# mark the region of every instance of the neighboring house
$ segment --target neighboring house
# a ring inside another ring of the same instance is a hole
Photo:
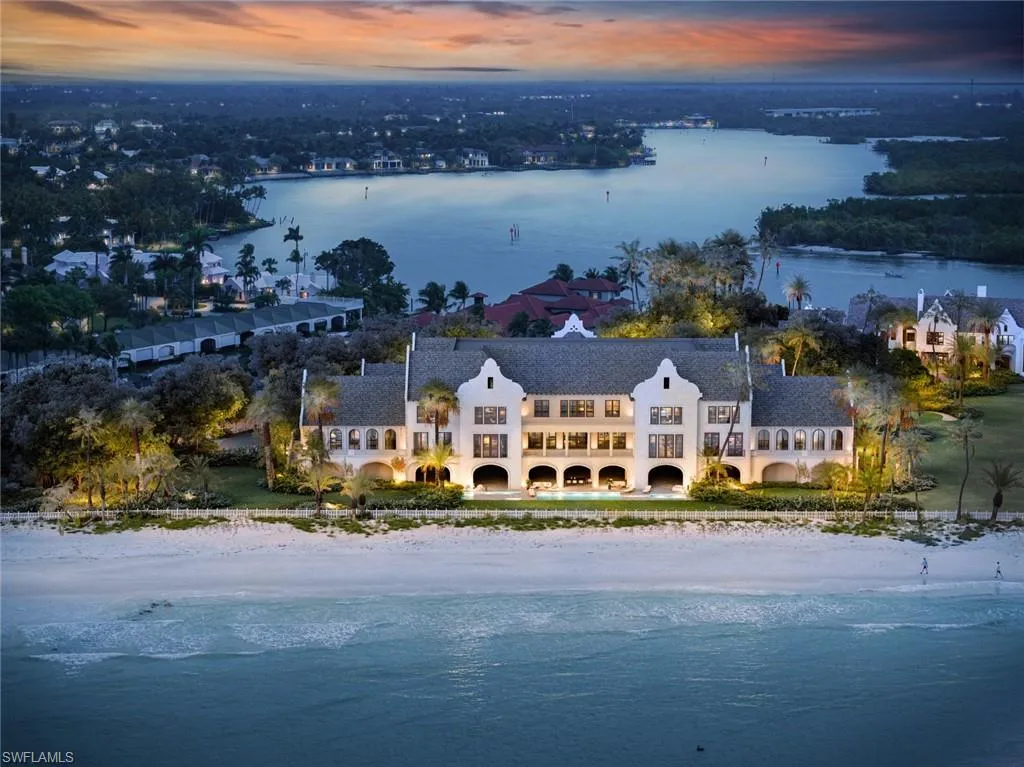
[[[281,173],[281,168],[279,164],[273,162],[268,158],[257,156],[251,156],[250,159],[254,164],[254,175],[271,175]]]
[[[568,282],[552,279],[536,284],[510,296],[505,301],[484,308],[484,319],[501,325],[504,330],[519,312],[525,312],[531,321],[547,318],[557,328],[562,326],[571,315],[576,314],[586,328],[594,328],[602,319],[630,307],[630,301],[619,297],[624,290],[622,286],[607,280],[598,279],[578,279]]]
[[[105,119],[98,122],[94,125],[94,132],[96,136],[101,138],[110,135],[112,136],[117,134],[119,130],[118,124],[112,120],[108,119]]]
[[[374,151],[370,158],[369,162],[371,169],[376,171],[383,170],[399,170],[403,168],[403,161],[397,154],[385,149]]]
[[[70,120],[55,120],[48,123],[48,128],[53,135],[58,136],[72,135],[77,136],[82,132],[82,125],[76,121]]]
[[[141,130],[162,130],[163,126],[160,124],[156,124],[146,119],[140,119],[132,122],[131,125],[135,128]]]
[[[963,309],[958,325],[955,321],[956,311],[949,291],[942,295],[927,295],[922,288],[915,297],[874,296],[874,306],[868,307],[866,299],[859,297],[851,300],[846,319],[847,323],[865,332],[887,332],[889,349],[904,348],[914,351],[927,364],[932,361],[943,362],[948,361],[957,333],[971,335],[979,345],[983,343],[983,335],[971,329],[972,307],[970,303]],[[1024,375],[1024,298],[989,298],[986,286],[978,286],[975,299],[991,302],[1003,312],[990,337],[990,346],[997,351],[996,365]],[[884,328],[880,323],[879,310],[887,305],[913,313],[917,319],[912,323],[896,323]]]
[[[205,179],[218,177],[222,174],[222,169],[214,163],[210,157],[204,154],[198,154],[192,156],[189,161],[188,169],[189,175],[198,176]]]
[[[561,147],[539,147],[524,149],[521,154],[523,164],[530,165],[548,165],[558,163],[562,153]]]
[[[79,252],[64,250],[55,255],[52,262],[44,267],[44,270],[59,278],[66,278],[71,271],[77,268],[83,270],[88,278],[98,278],[104,283],[109,281],[109,270],[110,262],[109,255],[101,251],[97,252]]]
[[[462,166],[466,168],[485,168],[489,167],[489,158],[488,153],[482,150],[467,148],[460,151],[459,161]]]
[[[709,460],[704,456],[725,446],[724,469],[738,481],[794,481],[823,460],[851,464],[853,453],[853,426],[837,394],[842,381],[829,377],[785,377],[779,368],[750,362],[749,348],[741,351],[735,339],[595,339],[576,331],[559,338],[474,339],[412,337],[404,365],[364,366],[362,376],[340,377],[340,399],[324,420],[331,459],[378,478],[400,480],[428,479],[416,456],[434,445],[434,428],[417,404],[425,384],[438,378],[457,392],[459,407],[441,432],[440,441],[452,445],[456,457],[444,473],[452,481],[474,489],[518,491],[530,484],[592,490],[626,486],[681,490],[706,472]],[[739,403],[727,367],[738,364],[761,369],[767,384]],[[304,438],[317,426],[309,418],[302,425]],[[395,471],[390,462],[401,456],[406,468]]]
[[[67,176],[67,173],[59,168],[55,168],[46,164],[45,166],[30,166],[30,169],[34,171],[40,178],[46,178],[52,175],[52,176],[56,178]]]
[[[279,272],[273,275],[262,273],[259,279],[255,281],[251,292],[252,296],[262,292],[277,292],[283,303],[287,303],[289,299],[297,299],[317,296],[322,290],[326,289],[326,284],[318,285],[316,281],[318,277],[323,282],[327,281],[327,276],[323,275],[300,273],[297,278],[294,272],[289,273]],[[244,292],[241,278],[231,276],[224,281],[225,286],[240,295]],[[283,279],[290,283],[287,289],[279,289],[275,283]]]
[[[345,157],[314,157],[307,161],[305,166],[305,170],[312,173],[323,172],[350,171],[356,169],[356,163],[353,159]]]
[[[766,115],[774,118],[783,117],[810,118],[837,118],[872,116],[878,115],[879,111],[875,108],[852,108],[826,107],[824,108],[779,108],[763,110]]]
[[[17,154],[20,150],[20,141],[17,139],[5,137],[0,137],[0,151],[5,151],[11,154]]]
[[[345,332],[352,322],[361,319],[363,303],[360,299],[334,299],[329,302],[296,302],[285,305],[247,311],[208,315],[204,317],[150,326],[135,330],[115,331],[117,339],[122,348],[119,365],[170,360],[183,355],[195,353],[214,353],[221,349],[238,347],[255,335],[277,332],[296,332],[307,335],[318,332]]]

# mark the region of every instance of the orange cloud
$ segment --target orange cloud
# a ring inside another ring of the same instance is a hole
[[[86,0],[79,2],[21,2],[5,5],[2,33],[3,59],[41,73],[109,77],[182,77],[205,71],[207,76],[336,78],[395,77],[398,70],[512,70],[570,76],[599,72],[638,76],[671,73],[682,76],[704,73],[753,73],[760,69],[783,69],[791,63],[868,62],[889,52],[919,44],[923,36],[908,28],[887,30],[852,24],[836,25],[829,18],[808,16],[806,6],[765,19],[654,12],[648,4],[631,9],[628,3],[581,4],[577,7],[475,2],[388,3],[384,2],[179,2],[167,0],[101,2]],[[615,22],[609,24],[608,9],[614,10]]]

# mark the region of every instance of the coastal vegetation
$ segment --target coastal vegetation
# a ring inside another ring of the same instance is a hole
[[[886,155],[891,171],[871,174],[865,178],[864,191],[869,194],[894,196],[944,194],[1024,194],[1024,135],[1009,138],[986,141],[877,141],[873,151]]]

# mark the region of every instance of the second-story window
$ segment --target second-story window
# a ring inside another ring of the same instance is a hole
[[[760,451],[770,449],[770,432],[766,429],[760,429],[757,434],[757,449]]]
[[[649,458],[678,458],[683,457],[684,435],[680,434],[649,434]]]
[[[397,450],[397,435],[396,431],[392,429],[387,429],[384,434],[384,450]]]
[[[353,429],[349,431],[348,441],[350,450],[360,450],[360,433],[358,429]]]
[[[717,456],[720,450],[720,434],[717,432],[708,432],[703,435],[703,440],[704,456],[714,455]]]
[[[934,346],[944,346],[944,333],[942,332],[930,331],[926,333],[926,344]]]
[[[560,417],[564,417],[594,418],[594,400],[560,400]]]
[[[416,412],[416,423],[430,423],[431,421],[428,413],[425,407],[421,405],[417,405]]]
[[[650,407],[650,423],[653,425],[667,425],[671,424],[676,425],[682,424],[682,407],[662,406],[664,407]]]
[[[544,434],[541,432],[529,432],[527,436],[527,449],[535,450],[539,450],[543,449]]]
[[[477,424],[505,424],[507,415],[505,407],[495,406],[474,407],[474,422]]]
[[[617,400],[605,400],[605,417],[620,417],[620,401],[616,399]]]
[[[549,400],[534,400],[534,417],[550,417],[550,405]]]
[[[739,409],[734,406],[708,406],[708,424],[729,424],[731,415],[732,422],[736,424],[739,420]]]
[[[612,433],[612,448],[615,450],[626,450],[626,432]]]
[[[604,432],[599,432],[597,435],[597,449],[604,450],[610,449],[611,440],[610,433]]]
[[[445,445],[452,446],[452,432],[448,431],[439,432],[440,444]]]
[[[803,430],[796,430],[794,433],[794,450],[806,450],[806,432]]]
[[[916,343],[916,328],[909,327],[904,329],[903,333],[903,337],[904,343]]]
[[[378,433],[376,429],[369,429],[366,433],[366,450],[378,450],[379,442]]]

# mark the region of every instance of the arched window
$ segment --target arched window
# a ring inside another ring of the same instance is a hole
[[[329,450],[338,450],[343,449],[342,432],[338,429],[331,429],[329,436]]]
[[[378,433],[376,429],[369,429],[366,433],[366,450],[378,450],[379,448],[378,441],[379,443]]]
[[[789,451],[789,435],[787,430],[783,429],[779,429],[776,434],[776,450],[783,451]]]
[[[832,431],[831,440],[831,450],[835,451],[839,451],[843,450],[844,436],[841,430],[836,429]]]
[[[770,450],[770,432],[766,429],[762,429],[758,431],[757,438],[757,450]]]
[[[794,450],[806,450],[806,434],[804,430],[796,430],[794,434]]]
[[[354,450],[360,450],[360,433],[358,429],[350,430],[348,439],[349,443],[349,449]]]
[[[387,429],[384,434],[384,450],[397,450],[397,438],[396,431],[392,429]]]
[[[825,450],[825,435],[824,431],[820,429],[817,429],[812,432],[812,450]]]

